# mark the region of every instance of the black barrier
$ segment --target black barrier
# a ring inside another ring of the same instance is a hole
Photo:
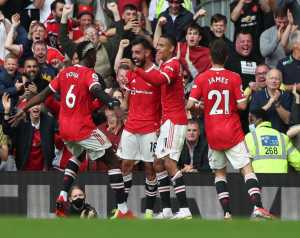
[[[62,179],[62,174],[58,172],[0,172],[0,214],[21,215],[32,217],[53,217],[54,207],[56,197],[59,192]],[[300,207],[299,203],[300,193],[300,175],[296,174],[282,175],[266,175],[258,175],[262,187],[263,205],[274,214],[283,219],[296,220],[300,220]],[[216,195],[213,174],[191,174],[185,175],[185,180],[187,188],[187,192],[188,202],[194,216],[199,216],[205,219],[221,219],[223,214]],[[88,202],[95,206],[97,210],[102,217],[107,217],[110,211],[114,208],[115,204],[113,193],[108,184],[108,177],[104,174],[93,172],[80,174],[78,184],[85,187]],[[229,174],[227,179],[231,196],[232,211],[235,216],[249,216],[251,213],[251,207],[248,201],[248,194],[242,177],[238,174]],[[133,186],[129,196],[128,205],[137,215],[142,216],[144,209],[144,173],[135,173],[133,179]],[[178,208],[174,194],[172,194],[172,208],[175,213]],[[155,211],[159,211],[159,203],[157,201]]]

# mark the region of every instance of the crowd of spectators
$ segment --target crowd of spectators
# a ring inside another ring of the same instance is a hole
[[[110,139],[116,152],[126,116],[128,92],[122,83],[129,69],[118,63],[120,53],[125,58],[131,58],[131,42],[137,37],[145,37],[155,48],[159,38],[163,34],[171,35],[177,42],[176,56],[182,65],[186,98],[188,98],[194,79],[200,74],[211,67],[210,54],[210,43],[216,39],[224,39],[229,50],[229,56],[224,67],[241,75],[244,93],[248,100],[248,109],[240,114],[244,132],[249,132],[248,111],[265,110],[267,117],[263,119],[271,122],[271,127],[294,138],[295,149],[300,147],[298,139],[300,119],[299,113],[300,71],[300,9],[299,0],[235,0],[230,2],[230,15],[215,14],[211,17],[209,26],[201,25],[199,20],[206,17],[207,13],[198,0],[27,0],[23,1],[13,0],[0,0],[0,91],[1,95],[0,112],[1,116],[0,139],[0,155],[1,159],[0,170],[43,171],[64,169],[68,161],[72,156],[60,138],[57,122],[59,107],[59,95],[48,97],[45,103],[34,107],[30,111],[27,119],[14,128],[8,120],[33,96],[45,88],[61,69],[78,63],[76,48],[79,43],[88,40],[96,45],[97,55],[95,70],[100,77],[102,87],[108,93],[119,100],[125,117],[120,119],[113,110],[95,105],[93,116],[94,122]],[[204,130],[202,113],[195,115],[187,112],[189,119],[186,139],[178,165],[184,173],[210,171],[208,164],[208,147]],[[84,157],[80,170],[107,171],[106,166],[100,161],[89,161],[86,155],[80,155]],[[234,38],[230,40],[226,31],[230,20],[234,26]],[[137,163],[134,169],[144,168]]]

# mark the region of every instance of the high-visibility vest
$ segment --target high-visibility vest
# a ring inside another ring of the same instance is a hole
[[[300,171],[300,153],[293,145],[290,139],[284,134],[272,128],[271,127],[271,123],[267,121],[261,123],[257,126],[255,130],[247,134],[245,138],[246,143],[252,159],[252,165],[255,173],[288,173],[288,166],[289,162],[297,171]]]
[[[158,0],[156,7],[156,13],[155,15],[157,19],[158,17],[161,13],[162,13],[164,4],[166,0]],[[184,0],[183,5],[183,7],[189,11],[193,12],[192,11],[192,1],[190,0]]]

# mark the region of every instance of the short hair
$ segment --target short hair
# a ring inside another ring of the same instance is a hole
[[[188,124],[197,124],[200,129],[200,127],[199,122],[197,120],[193,119],[188,119]]]
[[[255,109],[251,109],[250,112],[252,115],[256,117],[256,119],[262,119],[264,121],[268,121],[269,119],[267,112],[261,108],[253,108]]]
[[[123,13],[124,12],[127,10],[138,11],[137,7],[135,5],[131,4],[126,4],[124,7]]]
[[[118,68],[118,71],[122,69],[126,70],[130,70],[130,67],[126,64],[120,64]]]
[[[38,45],[44,45],[46,49],[47,47],[47,43],[44,41],[37,41],[32,44],[32,48],[35,48],[37,44]]]
[[[289,37],[289,44],[292,49],[293,45],[297,43],[298,41],[300,44],[300,32],[299,30],[295,30],[297,31],[292,32]]]
[[[77,184],[74,185],[73,184],[69,191],[68,196],[70,198],[73,191],[73,190],[78,189],[82,191],[83,191],[83,192],[86,197],[84,189],[82,189],[84,188]]]
[[[37,59],[33,57],[27,57],[24,61],[24,66],[26,62],[29,61],[34,61],[38,63]]]
[[[193,22],[186,27],[186,35],[188,31],[188,29],[193,29],[197,31],[198,31],[199,35],[203,35],[203,31],[200,25],[193,21]]]
[[[131,43],[131,47],[132,46],[140,44],[146,49],[151,50],[153,52],[154,52],[154,48],[152,44],[145,38],[141,36],[137,36]]]
[[[222,21],[226,24],[224,25],[227,25],[227,17],[224,15],[218,13],[214,14],[211,18],[211,25],[214,23]]]
[[[276,8],[273,13],[273,14],[275,18],[280,17],[287,17],[287,9],[288,11],[287,7],[283,7],[279,8]]]
[[[54,11],[55,10],[58,3],[65,4],[66,4],[65,0],[56,0],[52,2],[50,6],[51,11]]]
[[[225,62],[228,56],[228,47],[226,43],[223,39],[217,39],[213,41],[210,46],[210,52],[212,60],[213,63],[217,64],[224,65]]]
[[[270,75],[273,71],[276,71],[279,75],[280,80],[282,83],[283,78],[282,73],[279,69],[275,68],[271,68],[273,69],[270,69],[267,73],[265,77],[267,78],[265,79],[268,79]]]
[[[161,38],[164,38],[168,40],[170,44],[176,48],[177,44],[177,42],[175,38],[171,35],[167,34],[163,34],[162,33]]]
[[[240,35],[250,35],[252,40],[254,39],[252,39],[252,35],[248,30],[242,29],[241,30],[237,32],[236,36],[236,40]]]
[[[44,24],[40,22],[35,22],[32,27],[33,28],[38,27],[42,27],[46,32],[46,28]]]
[[[13,59],[18,60],[18,58],[15,54],[11,53],[9,53],[5,56],[4,61],[5,61],[9,59]]]
[[[79,61],[83,60],[89,53],[90,51],[95,50],[94,44],[90,41],[84,41],[80,43],[77,46],[77,52],[76,50],[78,57]]]

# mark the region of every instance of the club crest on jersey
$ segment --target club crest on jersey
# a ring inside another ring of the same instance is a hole
[[[93,81],[97,81],[98,83],[99,79],[99,78],[97,74],[95,73],[93,73],[92,76]]]

